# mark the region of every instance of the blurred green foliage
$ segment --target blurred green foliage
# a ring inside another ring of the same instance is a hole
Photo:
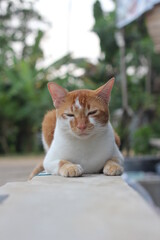
[[[151,149],[149,143],[151,139],[151,138],[156,137],[154,138],[159,137],[159,135],[156,131],[155,123],[157,127],[158,121],[157,121],[153,123],[152,124],[152,125],[147,124],[143,126],[136,130],[135,134],[134,135],[134,145],[133,145],[135,153],[139,153],[143,154],[150,153],[154,153],[156,152],[155,149]]]
[[[136,153],[140,153],[144,154],[148,152],[150,147],[149,145],[149,141],[152,136],[153,136],[152,129],[149,125],[145,125],[145,126],[140,127],[142,128],[137,129],[134,135],[134,149]]]
[[[0,19],[0,29],[1,33],[0,38],[0,153],[26,152],[30,152],[38,148],[37,142],[37,134],[40,129],[41,122],[44,112],[48,108],[49,102],[49,96],[46,87],[44,88],[48,72],[46,68],[37,68],[37,64],[43,57],[43,53],[40,47],[40,42],[43,36],[43,32],[39,29],[32,29],[29,23],[33,20],[39,23],[43,22],[42,18],[34,9],[33,4],[27,1],[18,1],[2,0],[0,6],[1,10]],[[27,40],[29,36],[33,36],[33,43],[29,44]],[[17,45],[19,49],[18,51],[15,50]]]
[[[122,139],[122,148],[133,149],[136,153],[145,154],[153,153],[149,144],[149,139],[152,137],[160,137],[160,131],[158,122],[160,118],[160,98],[159,94],[160,90],[160,86],[158,83],[160,80],[159,54],[154,53],[154,47],[151,39],[148,34],[145,22],[145,15],[143,17],[126,26],[124,30],[125,32],[125,57],[128,92],[128,101],[130,109],[132,109],[132,115],[128,117],[124,111],[123,115],[119,122],[115,125]],[[97,35],[99,37],[101,49],[101,54],[98,65],[106,66],[105,70],[102,74],[106,71],[108,73],[98,78],[103,81],[107,77],[115,75],[117,81],[112,93],[112,100],[110,106],[112,114],[117,109],[122,108],[121,96],[120,73],[120,61],[119,50],[116,41],[115,34],[118,30],[116,27],[116,16],[115,11],[106,13],[103,10],[100,1],[96,1],[93,7],[95,22],[93,30]]]
[[[119,49],[115,39],[116,25],[115,23],[116,15],[115,11],[107,13],[103,11],[100,1],[96,1],[93,7],[93,13],[95,22],[92,31],[99,37],[101,52],[98,62],[94,63],[87,59],[81,58],[74,59],[70,53],[46,67],[40,67],[39,63],[44,61],[44,56],[40,44],[48,24],[35,10],[34,3],[24,0],[2,0],[0,7],[0,95],[0,153],[28,152],[39,151],[41,148],[41,142],[40,138],[41,130],[41,122],[46,111],[53,107],[46,85],[48,81],[54,81],[71,91],[77,88],[87,88],[94,89],[103,84],[113,76],[116,76],[116,83],[112,92],[112,96],[110,105],[111,115],[114,125],[121,136],[122,140],[122,148],[133,148],[136,153],[150,153],[149,139],[152,137],[159,137],[160,130],[158,122],[160,118],[160,98],[158,93],[152,91],[155,79],[160,77],[159,55],[154,53],[152,41],[148,35],[145,24],[144,18],[132,23],[125,28],[126,56],[127,81],[128,89],[129,105],[134,114],[129,119],[116,117],[116,122],[114,115],[117,109],[122,109],[121,83],[120,74],[120,61]],[[147,82],[151,79],[151,87],[150,92],[147,88]],[[32,27],[32,21],[36,22],[37,29]]]

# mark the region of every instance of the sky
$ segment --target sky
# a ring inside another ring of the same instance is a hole
[[[92,10],[95,0],[40,0],[36,3],[36,7],[43,17],[51,23],[51,27],[47,31],[45,36],[42,42],[42,47],[44,51],[46,62],[46,64],[55,61],[69,52],[71,52],[74,57],[85,57],[95,61],[98,57],[100,53],[99,42],[98,38],[91,30],[94,23],[93,12]],[[101,0],[102,7],[106,11],[110,11],[115,8],[112,0]]]

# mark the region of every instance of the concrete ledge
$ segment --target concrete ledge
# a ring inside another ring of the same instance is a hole
[[[68,240],[117,240],[136,240],[160,240],[160,218],[148,204],[131,188],[123,181],[121,177],[107,177],[103,175],[91,175],[79,178],[65,178],[57,176],[47,176],[35,177],[31,182],[9,183],[0,188],[0,195],[8,195],[6,199],[0,206],[0,239],[5,240],[42,240],[46,239],[61,240],[63,239]]]

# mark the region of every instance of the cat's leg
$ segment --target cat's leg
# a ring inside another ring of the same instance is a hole
[[[74,164],[66,160],[54,160],[52,161],[44,161],[43,165],[47,173],[58,175],[60,175],[66,177],[78,177],[82,175],[83,174],[83,170],[81,166],[77,164]]]
[[[69,161],[62,159],[56,159],[56,157],[52,158],[58,153],[55,153],[56,146],[54,146],[54,141],[52,141],[52,143],[45,157],[43,164],[43,166],[46,172],[51,174],[64,176],[65,177],[78,177],[82,175],[83,174],[83,170],[81,166],[78,164],[74,164]]]
[[[111,176],[117,176],[122,174],[123,172],[123,167],[121,166],[116,158],[112,158],[114,159],[107,160],[107,161],[103,169],[103,173],[106,175]]]
[[[103,169],[103,173],[106,175],[110,176],[114,176],[121,175],[123,172],[123,165],[122,167],[124,159],[122,155],[117,146],[118,145],[114,145],[113,157],[111,159],[107,160],[107,161]]]
[[[70,162],[65,160],[61,160],[59,163],[59,175],[66,177],[77,177],[82,175],[83,174],[83,170],[81,166],[78,164],[74,164]]]

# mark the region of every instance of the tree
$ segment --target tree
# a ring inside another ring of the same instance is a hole
[[[157,136],[157,120],[160,116],[160,110],[157,104],[160,100],[159,96],[153,92],[154,79],[160,77],[159,59],[159,55],[155,54],[153,48],[153,44],[149,35],[148,34],[145,23],[145,18],[143,17],[125,27],[126,58],[125,56],[128,90],[129,94],[129,106],[134,110],[134,114],[130,120],[124,123],[120,124],[118,128],[122,138],[123,148],[126,148],[127,144],[130,142],[137,152],[141,152],[142,149],[149,152],[149,138],[143,137],[143,141],[141,141],[141,146],[144,141],[145,148],[141,147],[136,141],[136,137],[142,129],[142,132],[146,131],[146,127],[143,131],[144,124],[147,124],[147,128],[151,128],[147,132],[149,137]],[[104,13],[100,1],[96,1],[93,7],[93,11],[95,22],[93,30],[97,35],[99,37],[101,50],[101,56],[98,65],[106,66],[105,71],[103,71],[100,80],[103,82],[107,75],[116,75],[117,83],[116,81],[117,89],[112,94],[111,108],[112,112],[121,106],[120,75],[119,70],[120,62],[119,51],[115,40],[116,24],[116,11]],[[130,135],[126,142],[126,132],[127,126],[130,130]]]
[[[32,21],[40,22],[39,25],[44,22],[42,18],[34,9],[33,3],[23,0],[18,0],[14,1],[10,0],[1,0],[0,11],[0,65],[0,141],[1,143],[0,152],[6,152],[4,153],[15,152],[30,151],[34,149],[35,136],[40,128],[40,122],[46,107],[49,102],[47,91],[44,87],[44,83],[46,80],[48,72],[45,68],[38,69],[37,66],[38,61],[43,58],[43,53],[40,47],[40,42],[44,33],[40,29],[36,28],[34,29],[31,25]],[[28,39],[33,39],[31,44]]]

